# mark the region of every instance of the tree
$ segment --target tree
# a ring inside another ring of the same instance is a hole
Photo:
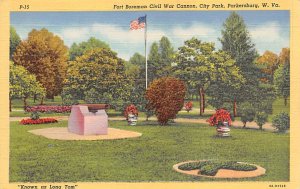
[[[85,42],[85,41],[78,44],[77,43],[73,43],[70,48],[69,52],[70,60],[73,61],[78,57],[84,54],[85,52],[95,48],[110,48],[108,44],[100,40],[95,38],[96,37],[92,37],[88,39],[89,40]]]
[[[222,50],[229,52],[231,56],[236,62],[236,64],[239,68],[246,81],[241,87],[241,89],[234,94],[235,97],[233,102],[234,108],[236,110],[237,102],[243,102],[248,101],[255,98],[252,91],[257,87],[258,83],[258,78],[256,74],[259,73],[259,69],[257,67],[254,63],[254,61],[257,57],[257,53],[254,44],[252,43],[250,35],[244,22],[243,18],[233,11],[224,23],[222,31],[221,30],[222,37],[219,39],[222,45]],[[234,113],[235,117],[238,113],[235,111]]]
[[[265,53],[257,59],[256,64],[262,66],[261,71],[264,75],[261,79],[261,81],[268,82],[272,83],[273,79],[273,76],[275,71],[278,67],[279,61],[279,56],[274,53],[270,51],[265,51]]]
[[[280,51],[279,60],[279,64],[281,65],[286,64],[290,64],[290,48],[283,48],[281,52]]]
[[[256,114],[256,110],[255,109],[252,105],[252,104],[248,102],[243,102],[245,103],[242,103],[239,109],[239,114],[244,125],[243,128],[247,127],[246,126],[247,121],[248,122],[252,122],[254,119]]]
[[[153,81],[149,87],[146,92],[146,98],[148,101],[147,108],[154,111],[156,116],[157,116],[158,120],[161,125],[165,125],[168,123],[169,119],[173,119],[176,118],[176,114],[182,109],[184,102],[184,98],[186,89],[185,86],[184,82],[183,82],[178,79],[171,77],[162,77],[164,78],[157,79]]]
[[[174,61],[175,53],[171,43],[167,37],[163,36],[160,40],[159,43],[155,42],[151,45],[150,52],[148,58],[148,74],[149,72],[148,79],[149,83],[155,79],[162,77],[169,76],[171,75],[171,69],[173,61]]]
[[[24,66],[30,73],[35,75],[37,80],[39,81],[46,90],[46,97],[52,99],[57,95],[61,93],[66,73],[68,56],[67,53],[67,48],[62,40],[57,36],[50,32],[46,29],[37,30],[33,29],[28,35],[27,40],[22,41],[17,48],[13,57],[15,64]],[[42,99],[41,105],[43,102],[43,97]]]
[[[282,112],[274,116],[274,118],[272,120],[272,126],[276,128],[279,132],[283,132],[290,128],[290,119],[289,115],[285,112]]]
[[[284,103],[286,107],[287,105],[287,101],[290,95],[290,65],[288,64],[283,64],[285,65],[280,65],[278,69],[275,71],[274,76],[274,84],[277,95],[282,96],[284,99]]]
[[[200,115],[202,115],[204,111],[205,103],[205,91],[209,90],[210,86],[214,86],[225,85],[233,87],[238,87],[240,82],[243,82],[243,78],[240,74],[238,69],[235,65],[235,63],[227,53],[223,51],[214,51],[214,44],[210,43],[202,42],[195,38],[185,41],[185,45],[179,48],[176,58],[176,62],[177,64],[174,68],[174,75],[187,83],[188,88],[193,88],[199,90],[200,102]],[[211,92],[210,94],[212,95],[215,93]]]
[[[284,102],[285,106],[287,105],[287,101],[290,95],[290,49],[288,48],[283,48],[279,56],[279,66],[277,70],[275,71],[274,76],[274,82],[275,90],[278,96],[282,96],[284,98]]]
[[[32,74],[31,74],[22,66],[15,65],[15,64],[11,62],[10,65],[10,73],[9,82],[10,86],[9,99],[9,108],[11,112],[12,99],[23,99],[24,106],[24,110],[27,106],[27,99],[31,96],[36,95],[42,97],[45,95],[45,90],[42,86],[36,79],[36,77]]]
[[[130,92],[133,84],[133,80],[129,78],[126,78],[125,71],[124,60],[118,58],[116,53],[109,49],[105,48],[97,48],[86,52],[81,56],[76,58],[76,60],[69,63],[66,80],[64,81],[63,97],[73,98],[70,100],[84,100],[95,103],[109,103],[117,109],[123,110],[123,108],[128,102],[129,104]]]
[[[261,130],[262,130],[262,126],[266,123],[268,118],[268,114],[264,112],[257,112],[255,117],[255,121],[259,127],[260,129]]]
[[[21,41],[21,40],[14,27],[11,26],[10,29],[10,60],[12,60],[13,55],[17,47]]]
[[[160,40],[159,43],[159,47],[160,63],[159,65],[157,74],[159,77],[168,76],[171,74],[171,67],[174,60],[175,53],[171,43],[167,37],[163,36]]]
[[[148,57],[147,64],[148,62],[148,82],[151,83],[156,77],[157,79],[157,69],[159,66],[160,58],[159,51],[159,47],[157,42],[153,42],[155,43],[152,43]]]

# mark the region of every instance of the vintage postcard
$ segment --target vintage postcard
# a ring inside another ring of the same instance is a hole
[[[0,117],[1,122],[0,149],[0,189],[60,189],[123,188],[261,188],[269,189],[282,188],[300,189],[300,139],[299,68],[300,0],[257,1],[235,0],[198,1],[194,0],[98,1],[94,0],[54,1],[22,0],[18,1],[0,0],[0,60],[1,64]]]

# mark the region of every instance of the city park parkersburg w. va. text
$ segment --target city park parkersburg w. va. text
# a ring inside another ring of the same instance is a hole
[[[128,62],[120,58],[107,43],[93,37],[79,44],[75,43],[68,49],[61,38],[55,35],[45,28],[38,30],[33,29],[26,40],[21,40],[15,29],[11,26],[10,49],[10,93],[9,97],[11,122],[10,157],[10,181],[186,181],[211,180],[211,176],[218,175],[220,168],[248,172],[258,169],[254,165],[262,166],[266,173],[259,177],[249,177],[244,179],[255,180],[289,181],[289,98],[290,64],[289,47],[283,47],[279,55],[267,50],[262,56],[258,54],[242,17],[233,11],[225,21],[219,39],[222,45],[222,50],[216,49],[214,43],[206,42],[194,37],[184,41],[184,45],[175,50],[170,40],[164,36],[157,42],[152,43],[146,61],[145,56],[135,53]],[[71,106],[77,104],[109,104],[109,109],[105,109],[109,118],[108,127],[143,133],[137,138],[107,141],[60,141],[33,135],[27,131],[49,127],[67,127],[67,117],[70,113]],[[172,166],[181,162],[185,163],[175,168],[184,171],[199,169],[203,177],[195,177],[173,171]],[[217,127],[219,133],[224,131],[219,127],[231,126],[231,137],[217,137],[216,130],[208,125]],[[200,160],[195,163],[186,160]],[[235,162],[246,162],[250,164],[240,164]],[[148,88],[145,84],[147,74]]]

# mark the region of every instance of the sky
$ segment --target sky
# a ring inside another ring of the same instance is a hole
[[[183,45],[184,41],[194,37],[206,42],[214,42],[217,49],[221,49],[221,44],[218,39],[221,35],[222,26],[224,22],[229,15],[231,11],[170,11],[116,12],[96,12],[12,12],[10,16],[11,25],[15,28],[22,40],[25,40],[32,29],[37,29],[46,28],[51,32],[63,39],[65,44],[69,47],[75,42],[79,43],[83,41],[87,41],[90,37],[95,37],[109,44],[112,50],[117,52],[119,57],[128,60],[136,51],[144,56],[144,29],[136,30],[129,30],[130,21],[136,19],[141,16],[147,15],[147,55],[151,45],[154,41],[159,41],[162,36],[167,36],[171,42],[175,50],[179,47]],[[267,49],[279,55],[282,48],[289,47],[290,31],[290,15],[289,11],[237,11],[238,14],[243,17],[249,31],[258,53],[263,54]]]

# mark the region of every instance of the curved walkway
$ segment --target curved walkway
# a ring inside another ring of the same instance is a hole
[[[175,122],[182,123],[195,123],[208,124],[206,121],[206,119],[200,119],[182,118],[177,118],[176,117]],[[246,126],[247,129],[259,129],[259,128],[255,122],[248,122]],[[271,123],[267,123],[263,125],[263,130],[271,131],[275,131],[274,127],[272,127]],[[243,127],[243,123],[240,121],[234,121],[233,123],[232,121],[232,126],[237,128],[241,128]],[[120,116],[116,117],[110,117],[109,120],[116,121],[120,121],[125,120],[125,118]],[[58,120],[68,120],[68,116],[50,116]],[[10,117],[9,121],[19,121],[25,118],[23,117]],[[158,120],[154,117],[152,117],[148,119],[152,121],[154,121]],[[147,119],[143,117],[141,118],[138,119],[144,121]]]

